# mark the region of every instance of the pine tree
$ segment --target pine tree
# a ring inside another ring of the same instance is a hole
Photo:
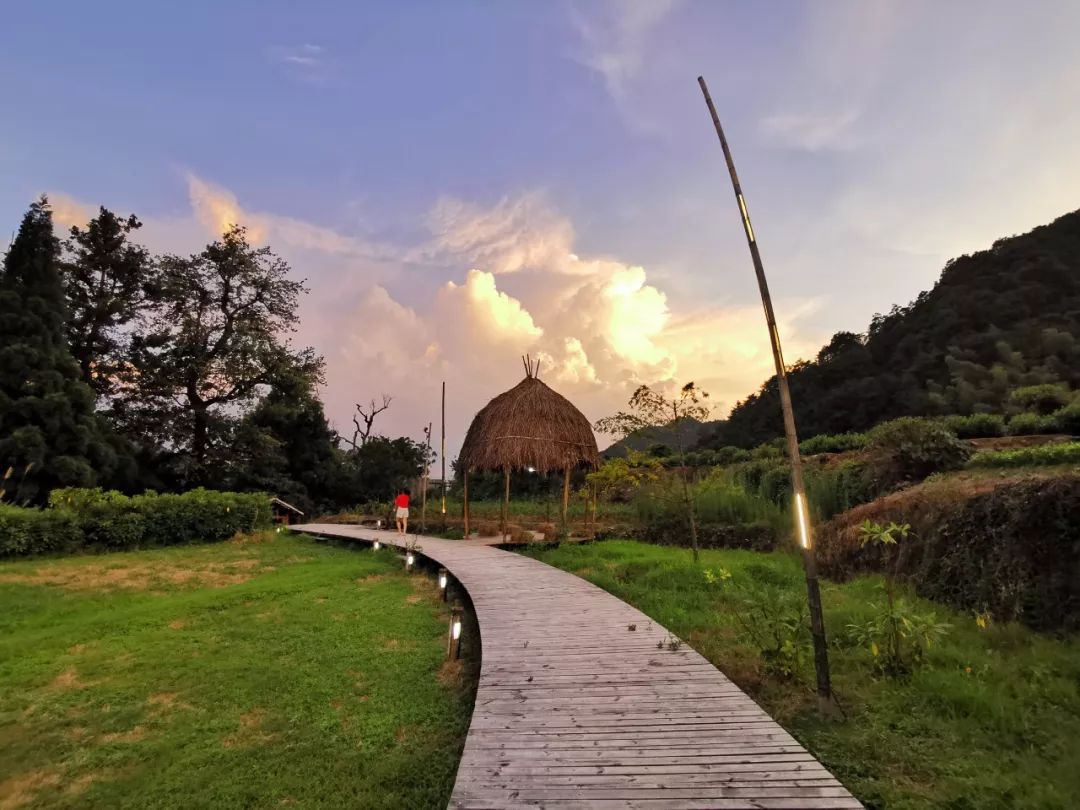
[[[116,454],[94,412],[94,394],[83,381],[65,338],[66,312],[64,291],[58,268],[60,244],[54,234],[51,213],[45,196],[31,205],[5,258],[0,279],[0,468],[7,472],[3,485],[4,499],[42,503],[52,488],[60,486],[93,486],[115,466]]]

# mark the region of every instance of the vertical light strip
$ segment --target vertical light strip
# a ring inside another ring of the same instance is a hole
[[[745,228],[750,241],[754,242],[756,241],[750,221],[747,208],[742,194],[740,192],[737,197],[744,225]]]
[[[804,501],[801,493],[795,494],[795,502],[798,519],[801,546],[805,549],[809,549],[809,540]]]

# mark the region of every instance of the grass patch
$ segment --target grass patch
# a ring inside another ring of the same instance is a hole
[[[609,541],[590,545],[529,549],[530,556],[578,574],[632,604],[679,635],[732,678],[804,744],[870,808],[1070,808],[1080,793],[1080,769],[1075,767],[1080,736],[1080,643],[1074,638],[1052,640],[1014,624],[979,627],[974,618],[937,606],[904,592],[904,598],[951,625],[944,643],[931,648],[926,666],[898,681],[875,674],[871,652],[848,639],[847,625],[865,622],[874,614],[869,605],[882,601],[880,577],[864,577],[842,584],[822,583],[834,684],[847,715],[845,720],[823,721],[816,716],[808,664],[795,681],[766,673],[758,650],[752,646],[722,593],[710,587],[688,551],[627,541]],[[732,580],[802,597],[805,587],[799,559],[791,554],[703,550],[702,567],[731,571]]]
[[[14,562],[0,565],[0,808],[370,807],[439,808],[446,806],[471,713],[475,665],[448,676],[443,666],[447,612],[425,576],[404,574],[393,552],[363,553],[317,544],[308,537],[270,534],[233,542],[96,556]]]

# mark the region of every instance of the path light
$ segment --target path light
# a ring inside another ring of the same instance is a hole
[[[460,656],[460,641],[462,630],[462,610],[459,604],[455,604],[451,611],[448,637],[447,660],[458,660]]]
[[[411,571],[415,562],[415,555],[410,551],[406,553],[405,560],[405,565],[406,571]]]
[[[438,582],[444,603],[447,599],[448,583],[448,574],[446,568],[440,568],[438,575]]]
[[[380,550],[381,546],[380,540],[376,539],[373,543],[373,550],[376,551]]]
[[[795,504],[798,521],[800,544],[803,549],[808,549],[810,545],[807,521],[805,502],[802,493],[795,493]]]

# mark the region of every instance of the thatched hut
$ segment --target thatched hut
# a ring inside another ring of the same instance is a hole
[[[504,473],[505,489],[502,517],[503,530],[505,530],[511,471],[526,470],[543,474],[560,469],[564,474],[561,520],[566,523],[571,471],[582,466],[594,469],[599,466],[599,452],[589,421],[573,404],[539,379],[539,364],[525,358],[526,377],[511,389],[497,396],[476,414],[468,430],[458,458],[458,464],[464,475],[464,513],[466,536],[469,530],[468,494],[468,476],[471,471],[500,470]]]

